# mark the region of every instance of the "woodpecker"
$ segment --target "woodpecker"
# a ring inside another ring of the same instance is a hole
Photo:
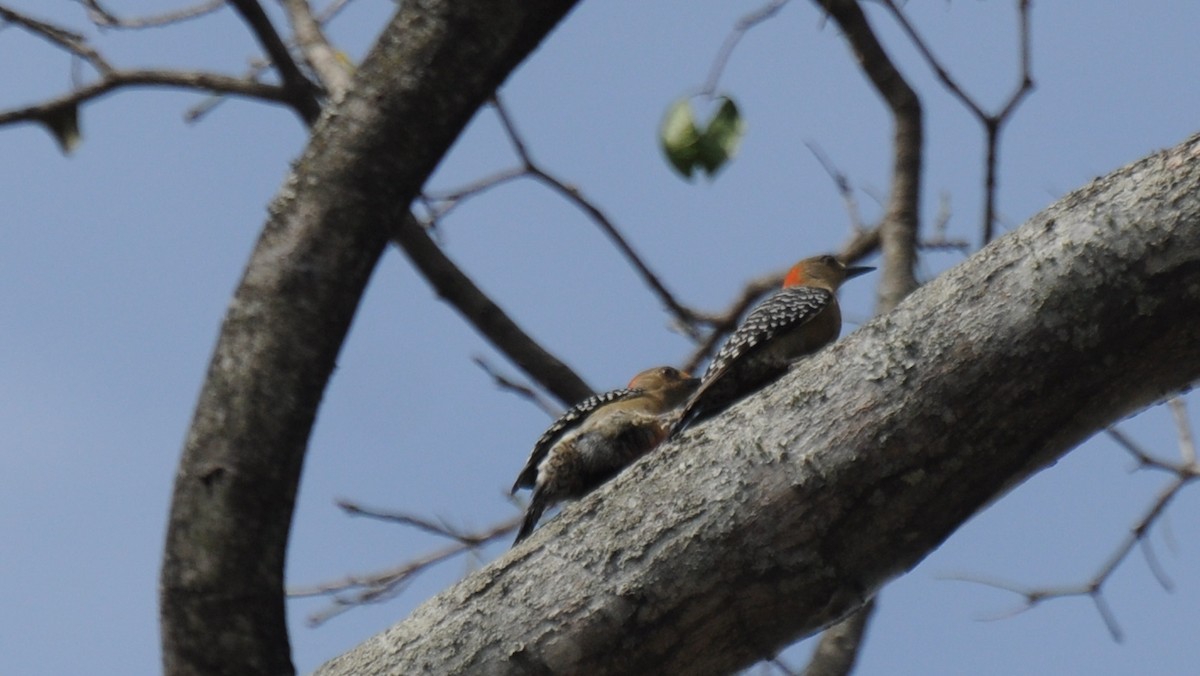
[[[625,467],[658,445],[666,436],[670,422],[662,416],[683,403],[698,386],[701,381],[668,365],[641,371],[631,380],[627,387],[592,396],[571,408],[558,418],[537,441],[524,468],[513,485],[512,494],[521,488],[533,488],[532,498],[514,544],[518,543],[531,533],[545,510],[562,500],[581,497],[614,476]]]
[[[704,373],[700,386],[683,407],[678,420],[671,432],[672,437],[690,424],[717,414],[739,399],[782,375],[795,360],[815,352],[838,337],[841,327],[841,316],[836,293],[841,284],[849,279],[873,270],[869,267],[848,267],[834,256],[822,255],[801,260],[792,267],[785,277],[781,289],[756,306],[738,328],[725,342]]]

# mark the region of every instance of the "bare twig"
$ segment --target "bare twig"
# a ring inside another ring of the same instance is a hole
[[[1185,466],[1195,466],[1197,462],[1196,444],[1187,413],[1185,401],[1180,395],[1170,399],[1168,403],[1176,423],[1181,459]]]
[[[288,14],[299,50],[305,61],[320,80],[323,87],[334,99],[341,98],[349,87],[352,77],[352,70],[328,40],[318,19],[313,15],[308,0],[280,0]]]
[[[124,87],[142,86],[187,89],[239,96],[284,104],[290,101],[288,93],[280,87],[217,74],[197,72],[162,70],[114,70],[95,82],[83,86],[67,94],[32,105],[0,112],[0,125],[31,121],[40,121],[62,108],[82,104]]]
[[[1020,55],[1020,80],[1015,90],[995,114],[988,113],[960,87],[938,60],[893,0],[882,0],[882,4],[891,11],[897,21],[948,91],[962,102],[984,126],[986,132],[985,197],[983,230],[983,240],[985,244],[993,238],[995,218],[996,167],[998,160],[998,143],[1001,130],[1022,100],[1032,91],[1034,84],[1031,74],[1029,0],[1018,0]]]
[[[224,94],[218,93],[207,97],[202,101],[187,109],[184,114],[184,121],[188,123],[195,123],[214,110],[229,98]],[[262,58],[252,59],[244,78],[249,81],[258,82],[263,73],[270,69],[270,62]]]
[[[222,96],[237,96],[294,106],[294,95],[282,86],[258,82],[254,77],[238,78],[216,73],[149,68],[117,69],[81,34],[0,6],[0,20],[14,24],[46,40],[56,47],[76,57],[73,68],[75,87],[72,91],[31,105],[0,111],[0,125],[33,121],[44,123],[65,109],[73,108],[125,87],[164,87],[200,91]],[[84,82],[81,74],[74,70],[81,62],[90,65],[100,76],[92,82]],[[108,11],[97,3],[83,0],[91,13]],[[108,14],[111,21],[127,21]],[[166,14],[157,18],[165,21]]]
[[[703,87],[699,92],[700,96],[712,97],[716,92],[719,80],[734,50],[739,42],[750,29],[776,15],[790,0],[770,0],[767,4],[741,17],[727,36],[717,53]]]
[[[806,140],[805,144],[833,181],[837,190],[843,199],[853,231],[858,232],[866,229],[861,219],[857,203],[848,178],[828,157],[815,142]]]
[[[555,396],[563,405],[570,406],[593,394],[592,389],[564,363],[538,344],[445,255],[414,216],[410,212],[390,234],[392,239],[434,288],[438,294],[446,300],[495,346],[543,388]]]
[[[348,500],[337,500],[336,505],[350,516],[361,516],[412,527],[427,533],[447,538],[468,546],[478,546],[486,539],[483,535],[461,531],[441,522],[436,523],[428,519],[407,513],[390,511],[377,508],[370,508]]]
[[[1025,599],[1023,605],[990,619],[997,619],[1023,612],[1047,600],[1070,597],[1087,596],[1092,600],[1114,640],[1120,642],[1124,636],[1103,594],[1104,588],[1135,547],[1139,545],[1149,569],[1161,586],[1168,591],[1173,590],[1173,583],[1154,553],[1148,536],[1151,529],[1164,515],[1169,504],[1185,487],[1200,477],[1200,467],[1187,449],[1191,434],[1185,416],[1182,420],[1177,417],[1176,421],[1180,431],[1180,449],[1183,461],[1174,463],[1156,458],[1133,440],[1116,428],[1107,429],[1108,435],[1137,460],[1139,468],[1151,468],[1169,472],[1174,477],[1158,494],[1150,506],[1131,528],[1129,532],[1092,578],[1082,584],[1041,588],[1027,588],[1016,585],[977,578],[961,577],[956,579],[967,580],[1019,594]],[[1177,398],[1172,400],[1172,410],[1176,407]]]
[[[426,193],[423,198],[430,211],[430,219],[427,224],[431,226],[444,217],[465,200],[508,182],[529,175],[524,167],[513,167],[496,173],[450,191],[439,192],[435,191]]]
[[[603,211],[595,204],[583,196],[577,188],[564,182],[547,172],[534,161],[523,140],[499,97],[494,97],[493,104],[502,125],[524,167],[525,172],[557,192],[589,216],[599,227],[638,272],[646,283],[681,324],[693,328],[697,320],[697,313],[680,303],[670,292],[658,276],[651,270]]]
[[[55,46],[81,59],[91,65],[102,75],[112,72],[113,68],[89,43],[86,36],[58,25],[37,19],[0,5],[0,19],[20,27],[33,34],[46,40]]]
[[[320,114],[319,91],[317,85],[302,73],[292,56],[286,44],[275,29],[268,16],[256,0],[228,0],[251,29],[279,73],[285,90],[289,92],[289,103],[310,127]]]
[[[447,546],[420,556],[391,569],[361,576],[351,576],[339,581],[294,588],[288,591],[288,596],[294,598],[320,596],[332,596],[331,606],[308,617],[309,625],[317,626],[356,606],[386,601],[398,595],[412,579],[429,568],[461,554],[474,552],[479,548],[501,538],[507,537],[517,526],[521,519],[520,515],[477,532],[461,532],[439,526],[423,519],[406,515],[389,515],[388,519],[451,538],[456,541]],[[353,512],[374,516],[383,513],[365,512]]]
[[[950,199],[948,194],[944,192],[939,196],[939,209],[930,228],[932,236],[924,238],[919,242],[919,248],[926,250],[953,250],[966,254],[971,247],[968,241],[956,239],[948,239],[946,233],[951,216]]]
[[[116,15],[97,0],[77,0],[86,10],[91,21],[98,27],[118,29],[135,29],[165,26],[204,16],[222,8],[226,5],[226,0],[205,0],[196,4],[160,14],[130,18],[120,17]]]
[[[490,376],[499,388],[512,392],[532,402],[549,415],[555,418],[562,410],[555,407],[531,387],[517,382],[510,378],[500,373],[488,362],[482,356],[473,356],[472,361],[482,369],[486,374]]]

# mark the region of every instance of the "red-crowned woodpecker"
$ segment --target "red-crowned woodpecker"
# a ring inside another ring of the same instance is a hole
[[[533,488],[532,497],[514,545],[530,534],[545,510],[562,500],[581,497],[614,476],[625,467],[658,445],[666,436],[671,421],[663,415],[681,404],[696,389],[700,381],[674,368],[664,366],[646,370],[636,375],[626,387],[590,397],[567,411],[551,425],[536,443],[525,466],[512,488],[513,493],[522,488]]]
[[[781,289],[756,306],[720,349],[707,368],[700,386],[685,405],[671,434],[676,434],[689,424],[718,414],[734,402],[782,375],[795,360],[815,352],[837,339],[841,328],[841,315],[836,296],[837,290],[844,281],[875,269],[868,267],[848,267],[834,256],[822,255],[798,261],[787,273]]]

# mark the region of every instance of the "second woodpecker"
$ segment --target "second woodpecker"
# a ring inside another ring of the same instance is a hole
[[[537,441],[524,468],[512,488],[513,493],[524,487],[533,488],[531,501],[514,544],[518,543],[531,533],[545,510],[562,500],[581,497],[617,474],[625,467],[658,445],[667,435],[669,421],[662,415],[681,405],[696,389],[701,381],[671,367],[664,366],[645,370],[635,376],[626,387],[590,397],[562,414]]]
[[[836,293],[842,283],[849,279],[873,270],[869,267],[849,267],[834,256],[822,255],[801,260],[792,267],[785,277],[781,289],[755,307],[740,326],[726,341],[710,363],[697,390],[685,405],[672,434],[677,433],[691,423],[716,415],[736,401],[782,375],[794,361],[815,352],[837,339],[841,328],[841,315]]]

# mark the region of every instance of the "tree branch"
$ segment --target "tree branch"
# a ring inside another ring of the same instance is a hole
[[[269,18],[256,0],[228,0],[248,25],[279,73],[284,89],[288,92],[291,105],[310,127],[315,122],[321,111],[318,88],[298,67],[284,41],[275,29]]]
[[[1029,14],[1030,0],[1018,0],[1020,56],[1020,75],[1018,85],[997,113],[989,114],[963,90],[934,55],[893,0],[882,0],[883,5],[889,10],[948,91],[957,98],[969,109],[985,128],[986,144],[984,193],[983,242],[988,243],[993,237],[996,218],[995,198],[999,135],[1003,127],[1022,100],[1031,92],[1034,86],[1031,69],[1030,30]]]
[[[593,390],[568,366],[538,344],[445,255],[412,215],[408,214],[392,227],[391,238],[438,293],[444,299],[495,346],[536,382],[553,395],[566,407],[578,402],[593,394]]]
[[[105,7],[97,0],[78,0],[86,9],[90,20],[98,27],[121,29],[135,29],[159,27],[178,23],[203,16],[221,9],[227,4],[226,0],[205,0],[194,5],[160,14],[131,18],[119,17]]]
[[[143,69],[139,70],[111,70],[97,81],[78,88],[66,94],[29,106],[0,111],[0,125],[42,120],[61,109],[80,105],[114,92],[119,89],[131,87],[166,87],[239,96],[283,104],[289,104],[289,94],[279,86],[211,73],[164,70]]]
[[[320,80],[324,89],[335,99],[344,95],[350,84],[353,70],[339,55],[327,38],[319,22],[314,16],[307,0],[280,0],[287,11],[295,37],[296,43],[307,64]]]
[[[435,166],[480,106],[569,10],[573,3],[550,0],[429,0],[403,3],[356,74],[355,86],[321,125],[278,196],[227,313],[186,440],[175,481],[160,580],[160,616],[165,674],[292,673],[284,609],[283,568],[294,502],[308,439],[319,403],[369,277],[386,246],[388,233],[410,218],[409,206]]]
[[[6,7],[0,6],[0,19],[16,25],[90,64],[102,75],[112,70],[107,61],[90,45],[85,36],[60,26],[34,18]]]
[[[1200,379],[1200,322],[1178,320],[1200,314],[1200,142],[1199,135],[1080,189],[913,294],[902,305],[795,367],[784,379],[668,443],[562,513],[522,545],[419,607],[403,622],[317,670],[320,675],[398,673],[725,673],[773,655],[780,647],[829,625],[865,602],[880,586],[916,565],[973,514],[1108,424]]]
[[[852,673],[862,646],[869,620],[873,614],[876,603],[872,598],[861,608],[857,610],[848,617],[827,629],[823,632],[811,660],[803,672],[803,676],[843,676]]]
[[[886,313],[917,286],[915,274],[923,138],[921,105],[917,96],[887,55],[858,4],[852,0],[818,0],[818,4],[827,11],[841,29],[863,70],[891,110],[894,121],[893,144],[893,169],[890,193],[880,228],[880,241],[883,257],[877,311]]]

